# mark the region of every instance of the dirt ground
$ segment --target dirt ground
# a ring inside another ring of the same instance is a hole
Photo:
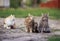
[[[25,29],[26,31],[24,23],[25,18],[16,18],[16,22],[15,20],[16,24],[16,29],[7,29],[9,30],[5,29],[0,29],[0,41],[47,41],[49,39],[47,38],[57,33],[59,36],[60,34],[59,32],[53,32],[53,31],[50,33],[27,33],[26,34]],[[55,20],[49,19],[49,25],[51,29],[60,29],[60,20]],[[39,23],[38,24],[39,24],[41,18],[39,17],[35,17],[35,21]],[[0,26],[3,25],[4,18],[0,18]],[[39,26],[40,25],[38,25],[38,26]]]

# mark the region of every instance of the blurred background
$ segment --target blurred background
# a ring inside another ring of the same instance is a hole
[[[0,0],[0,7],[3,7],[8,8],[6,7],[10,8],[9,7],[15,8],[22,7],[39,7],[37,6],[42,7],[43,7],[56,8],[60,8],[59,2],[60,4],[59,0]]]
[[[27,13],[30,13],[35,16],[40,16],[42,12],[43,13],[48,13],[48,11],[51,18],[57,18],[55,19],[59,18],[58,19],[60,18],[60,13],[59,15],[60,11],[60,0],[0,0],[0,17],[6,17],[11,14],[17,15],[15,16],[18,17],[25,17],[29,14]]]

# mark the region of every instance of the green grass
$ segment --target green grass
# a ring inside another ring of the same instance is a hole
[[[0,17],[6,17],[10,15],[11,14],[13,14],[17,17],[25,17],[29,14],[27,13],[30,13],[35,16],[41,16],[41,13],[48,13],[49,12],[50,19],[51,18],[60,19],[60,10],[56,9],[43,8],[27,8],[25,9],[21,8],[13,9],[15,8],[11,8],[7,9],[0,9]]]
[[[60,41],[60,36],[58,34],[57,36],[53,36],[48,39],[48,41]]]

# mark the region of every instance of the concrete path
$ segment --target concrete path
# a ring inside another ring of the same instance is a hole
[[[49,33],[26,33],[25,31],[25,27],[24,22],[25,18],[16,18],[16,24],[17,28],[15,29],[7,29],[9,30],[5,29],[0,29],[0,41],[47,41],[48,40],[48,36],[49,37],[56,34],[56,35],[60,35],[60,31],[53,32]],[[53,20],[49,19],[49,25],[51,29],[60,29],[60,20]],[[3,26],[4,18],[0,18],[0,23],[0,27],[3,27],[1,26],[2,24]],[[38,25],[41,18],[39,17],[35,17],[35,21],[38,22]]]

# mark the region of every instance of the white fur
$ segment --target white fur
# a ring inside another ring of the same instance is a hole
[[[5,23],[4,26],[5,28],[9,29],[11,28],[7,26],[14,25],[15,23],[15,16],[13,15],[8,16],[10,17],[5,18],[4,23]]]

